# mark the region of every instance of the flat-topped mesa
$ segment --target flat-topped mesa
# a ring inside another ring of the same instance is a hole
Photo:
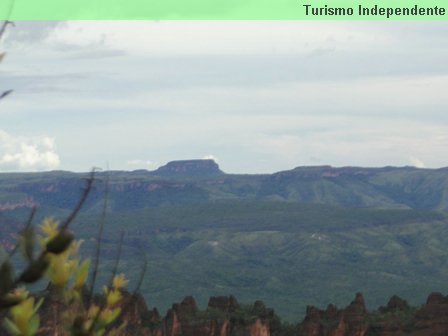
[[[172,161],[152,172],[150,172],[154,175],[165,176],[209,176],[224,174],[220,169],[218,165],[214,160],[208,159],[202,160],[186,160]]]
[[[294,169],[277,172],[271,175],[272,178],[290,178],[292,177],[304,179],[329,178],[344,177],[364,177],[373,176],[382,173],[397,171],[416,171],[418,168],[408,166],[402,167],[394,167],[390,166],[380,167],[359,167],[353,166],[335,167],[328,165],[323,165],[321,166],[299,166],[294,168]]]

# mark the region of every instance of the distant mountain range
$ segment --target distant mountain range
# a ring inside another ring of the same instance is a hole
[[[250,175],[225,174],[213,160],[187,160],[170,162],[154,171],[141,170],[131,171],[113,171],[97,173],[98,179],[103,181],[108,176],[111,188],[110,199],[113,209],[120,210],[137,208],[210,202],[221,200],[269,200],[337,205],[362,208],[415,209],[448,210],[448,168],[434,169],[420,169],[412,167],[391,167],[375,168],[318,166],[302,167],[270,174]],[[59,171],[40,173],[0,173],[0,211],[17,207],[29,207],[34,204],[62,208],[71,208],[78,195],[84,174]],[[91,206],[102,198],[101,193],[102,187],[100,181],[92,196]]]
[[[411,304],[423,303],[428,292],[448,290],[448,169],[421,169],[410,167],[389,167],[377,168],[317,166],[296,168],[271,174],[225,174],[213,160],[172,161],[156,170],[117,171],[97,172],[93,189],[82,212],[72,227],[77,236],[85,240],[83,251],[87,254],[92,253],[100,215],[105,200],[106,180],[109,186],[105,236],[103,244],[101,275],[108,279],[107,270],[115,259],[120,230],[126,232],[121,267],[132,278],[140,273],[143,253],[148,256],[148,272],[141,290],[149,304],[164,309],[188,295],[193,295],[203,307],[210,296],[235,294],[242,303],[262,299],[283,317],[295,322],[304,313],[306,305],[322,306],[330,301],[343,306],[360,290],[369,298],[367,305],[378,306],[395,294],[408,298]],[[46,216],[64,217],[76,204],[87,173],[54,171],[38,173],[0,173],[0,242],[7,247],[11,245],[15,233],[28,215],[30,207],[38,205],[37,221]]]

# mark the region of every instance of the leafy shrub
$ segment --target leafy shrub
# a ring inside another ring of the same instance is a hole
[[[54,324],[49,328],[58,329],[59,335],[88,335],[99,336],[104,334],[113,335],[119,334],[126,324],[117,325],[112,322],[117,320],[123,310],[120,304],[123,298],[122,289],[127,283],[125,276],[114,271],[111,283],[103,288],[102,295],[93,300],[93,292],[95,277],[93,277],[90,292],[86,287],[86,282],[88,278],[90,263],[89,259],[82,260],[77,254],[82,242],[75,240],[73,234],[67,229],[83,205],[91,189],[94,178],[93,172],[87,180],[85,189],[77,205],[64,222],[60,223],[51,218],[44,219],[40,225],[38,235],[32,226],[35,210],[34,208],[24,228],[20,231],[17,244],[9,253],[3,252],[4,257],[1,261],[0,272],[0,309],[8,311],[3,324],[7,331],[12,335],[29,336],[34,335],[39,331],[40,323],[39,309],[46,300],[58,304],[57,312],[54,317]],[[14,268],[10,258],[19,250],[27,263],[19,275],[15,276]],[[43,279],[48,279],[47,290],[42,294],[31,295],[25,287],[38,282]],[[101,224],[97,243],[99,247],[102,231]],[[97,252],[94,268],[98,267],[99,252]]]

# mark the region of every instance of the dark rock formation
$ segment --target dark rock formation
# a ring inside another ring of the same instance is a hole
[[[358,293],[355,299],[349,306],[339,311],[335,306],[331,305],[324,311],[311,306],[307,308],[305,319],[299,325],[299,331],[298,335],[303,336],[437,336],[448,335],[448,296],[445,296],[440,293],[431,293],[428,298],[426,304],[422,305],[420,309],[413,308],[404,300],[397,296],[392,296],[386,307],[380,307],[377,311],[367,312],[362,295]]]
[[[138,294],[132,294],[126,291],[122,291],[123,297],[122,304],[122,314],[116,326],[120,325],[122,321],[126,321],[126,327],[124,331],[128,335],[150,335],[150,330],[147,325],[147,320],[153,318],[153,316],[158,317],[158,313],[157,308],[150,312],[142,295]]]
[[[234,312],[240,307],[237,301],[234,296],[230,295],[231,296],[223,296],[213,297],[215,296],[210,297],[208,304],[208,309],[217,309],[221,311],[226,313],[230,313]]]
[[[322,336],[326,335],[339,336],[364,336],[368,326],[365,322],[367,312],[362,294],[357,293],[355,298],[346,309],[338,310],[335,306],[330,304],[324,312],[324,310],[320,310],[312,306],[307,307],[306,315],[304,320],[299,326],[299,335],[304,336]]]
[[[150,174],[161,176],[195,176],[193,177],[202,176],[211,176],[216,175],[223,174],[218,165],[215,161],[211,160],[183,160],[179,161],[172,161],[152,172]]]
[[[119,326],[126,321],[126,326],[120,335],[164,336],[443,336],[448,335],[448,297],[438,293],[430,294],[426,303],[418,309],[409,306],[407,302],[397,296],[392,296],[387,305],[368,313],[362,294],[358,293],[353,301],[344,310],[330,304],[324,311],[309,305],[304,319],[297,327],[280,323],[280,319],[275,314],[273,309],[267,308],[262,301],[257,301],[251,306],[240,305],[233,296],[210,297],[207,309],[203,311],[199,310],[193,297],[188,296],[180,303],[173,304],[164,317],[160,315],[157,309],[149,310],[142,296],[123,291],[122,314],[114,325]],[[40,310],[41,324],[39,335],[64,335],[65,326],[60,322],[63,315],[70,308],[66,307],[58,295],[50,292]],[[0,327],[0,335],[6,334],[4,330]],[[0,317],[5,316],[6,312],[2,311]]]
[[[410,329],[410,319],[415,311],[415,309],[411,308],[407,302],[394,294],[390,299],[386,307],[381,306],[375,314],[375,312],[371,313],[368,319],[369,321],[369,327],[365,336],[383,335],[381,336],[400,336],[409,335]]]
[[[416,312],[412,322],[412,336],[437,336],[448,335],[448,297],[444,296],[440,293],[431,293],[428,297],[426,304],[424,305]]]
[[[390,298],[390,299],[386,307],[380,307],[379,310],[380,312],[384,313],[400,311],[405,311],[409,309],[410,307],[406,300],[401,299],[401,298],[396,295],[395,295]]]
[[[211,297],[206,311],[199,311],[195,301],[192,297],[187,297],[179,304],[175,304],[168,311],[162,322],[163,328],[153,328],[153,333],[172,336],[266,336],[270,335],[270,323],[274,318],[274,311],[265,307],[264,303],[257,301],[252,307],[243,309],[233,296],[222,296],[218,297]]]

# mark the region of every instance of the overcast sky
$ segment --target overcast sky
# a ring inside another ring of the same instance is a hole
[[[0,45],[0,51],[8,52],[0,66],[0,92],[13,88],[15,93],[0,101],[0,171],[28,171],[62,169],[85,172],[94,166],[131,170],[142,168],[153,169],[175,159],[215,158],[223,170],[230,173],[263,173],[289,169],[304,165],[362,166],[409,165],[432,168],[448,166],[448,24],[444,22],[364,22],[206,21],[110,22],[79,21],[75,22],[16,22]]]

